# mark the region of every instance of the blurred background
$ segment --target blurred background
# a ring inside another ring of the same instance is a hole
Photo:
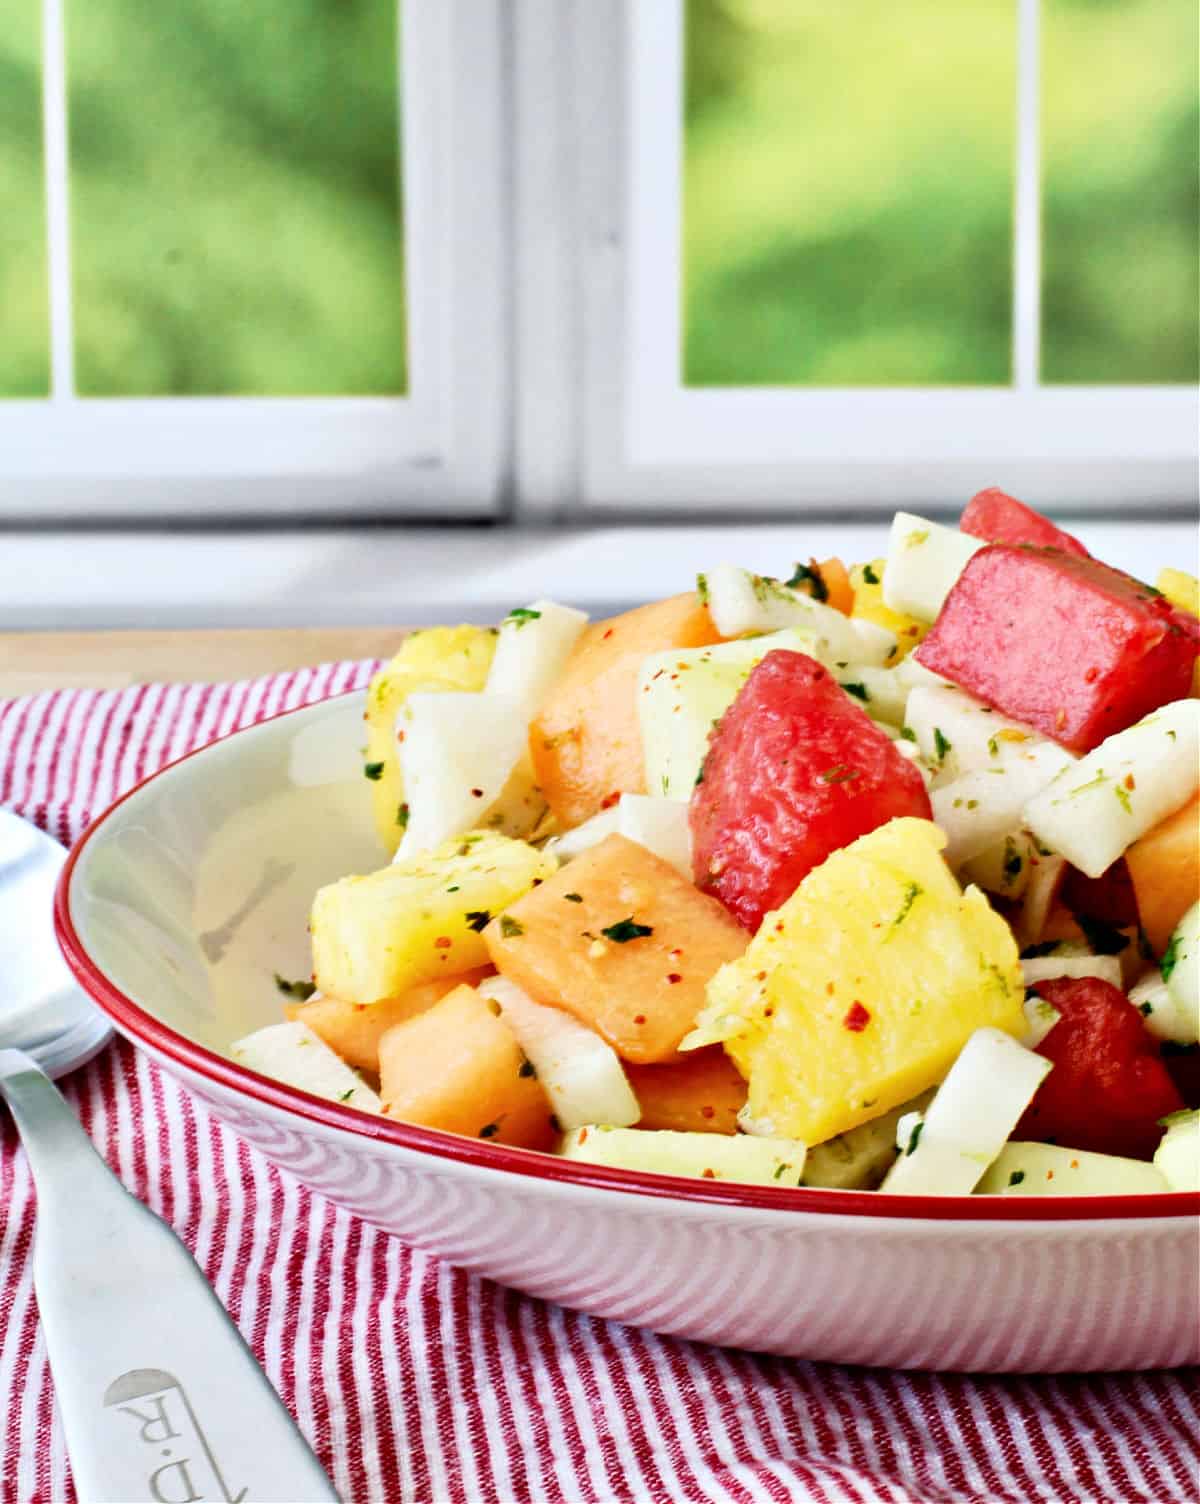
[[[495,563],[495,541],[427,530],[457,518],[506,529],[505,557],[520,565],[538,528],[595,524],[571,488],[602,468],[589,403],[616,376],[611,359],[570,344],[555,381],[525,358],[543,297],[563,328],[621,320],[620,279],[597,315],[575,315],[604,281],[590,270],[624,231],[586,233],[592,180],[577,166],[604,153],[618,179],[643,146],[566,96],[578,92],[546,38],[557,25],[608,26],[614,47],[586,61],[620,102],[639,11],[676,30],[682,77],[664,95],[677,143],[678,383],[682,390],[1007,389],[1013,385],[1017,159],[1030,114],[1039,168],[1038,387],[1185,387],[1198,381],[1199,143],[1196,0],[902,0],[595,0],[590,17],[572,0],[445,0],[443,50],[430,0],[89,0],[4,0],[0,44],[0,488],[0,610],[8,626],[72,611],[82,530],[116,524],[146,534],[195,526],[274,529],[333,525],[396,524],[395,559]],[[214,468],[183,456],[155,492],[143,473],[122,504],[123,454],[189,412],[185,399],[224,398],[252,441],[254,414],[235,399],[348,399],[338,411],[374,412],[357,399],[389,399],[400,424],[414,397],[435,387],[449,406],[385,465],[368,449],[344,502],[275,501],[259,516],[250,487],[191,506],[188,477]],[[450,328],[472,275],[447,219],[435,235],[424,219],[491,196],[505,251],[478,250],[501,283],[493,330]],[[573,382],[572,350],[586,371],[577,408],[554,409],[575,448],[535,496],[522,447],[529,411]],[[750,469],[704,517],[716,529],[750,515],[793,526],[800,511],[835,526],[846,508],[797,480],[793,515],[772,496],[759,508]],[[471,445],[473,416],[490,403],[500,439],[480,494],[455,495],[457,458],[433,484],[441,444]],[[480,166],[462,146],[454,111],[480,108],[474,78],[488,47],[501,101],[481,130],[500,155]],[[539,286],[547,236],[521,231],[532,204],[553,219],[563,201],[563,224],[583,222],[576,262]],[[1187,521],[1195,488],[1154,485],[1127,510]],[[106,597],[87,572],[92,615],[158,610],[122,576]],[[463,409],[474,349],[486,353],[500,377]],[[538,186],[536,136],[544,129],[562,158]],[[214,569],[248,594],[276,588],[230,564]],[[1036,91],[1021,103],[1021,47],[1037,51]],[[192,593],[193,616],[232,610],[229,600]],[[247,561],[270,544],[243,539],[226,558]],[[92,492],[80,445],[101,451]],[[865,510],[885,514],[893,500],[884,488]],[[131,549],[107,542],[118,575]],[[325,580],[317,610],[338,614]],[[415,161],[427,183],[421,199],[409,179]]]

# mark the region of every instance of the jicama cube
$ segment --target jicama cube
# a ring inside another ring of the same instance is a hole
[[[672,1059],[704,998],[704,986],[720,965],[742,954],[749,937],[715,900],[699,892],[672,865],[619,835],[612,835],[515,903],[483,933],[494,964],[538,1002],[564,1008],[605,1038],[624,1060],[648,1064]]]
[[[556,1129],[549,1100],[510,1027],[500,1015],[499,1006],[480,997],[474,989],[462,985],[446,995],[428,1011],[388,1030],[380,1042],[380,1079],[384,1113],[390,1117],[462,1135],[520,1147],[545,1149],[553,1145]]]
[[[1008,744],[1006,754],[991,767],[974,769],[951,781],[933,789],[930,796],[934,820],[947,836],[946,861],[954,868],[992,848],[1020,829],[1022,814],[1029,800],[1050,784],[1056,776],[1074,761],[1069,752],[1039,738],[1020,745]]]
[[[1022,830],[1015,830],[962,865],[958,875],[963,882],[973,883],[990,893],[1014,900],[1020,899],[1025,893],[1038,856],[1032,836]]]
[[[960,531],[985,541],[1055,547],[1079,557],[1090,557],[1089,552],[1078,539],[1054,525],[1049,519],[998,488],[992,487],[976,493],[963,511],[959,524]]]
[[[1075,765],[1066,769],[1025,808],[1024,824],[1037,837],[1090,877],[1098,877],[1121,856],[1128,846],[1193,797],[1200,782],[1200,702],[1188,699],[1164,706],[1135,725],[1113,735]]]
[[[915,686],[908,695],[904,719],[926,761],[939,772],[939,782],[947,782],[971,771],[999,768],[1021,751],[1045,741],[1029,727],[1001,715],[972,696],[956,688],[936,684]],[[1073,761],[1070,754],[1057,747],[1059,767]]]
[[[807,876],[787,903],[767,917],[743,958],[719,971],[708,987],[708,1003],[685,1047],[723,1042],[749,1084],[749,1113],[762,1128],[817,1144],[893,1109],[938,1082],[976,1028],[991,1025],[1020,1036],[1024,1029],[1023,988],[1016,946],[1008,926],[975,889],[963,893],[939,854],[943,837],[930,822],[905,817],[892,821],[831,856]]]
[[[561,834],[552,836],[545,844],[544,850],[554,855],[560,863],[570,862],[601,842],[608,836],[617,832],[619,820],[619,801],[616,805],[604,810]]]
[[[561,1009],[538,1005],[510,980],[496,976],[478,986],[478,995],[499,1004],[502,1019],[510,1027],[551,1103],[556,1118],[563,1131],[598,1123],[624,1127],[638,1122],[642,1110],[615,1052],[598,1034]]]
[[[692,796],[690,815],[697,882],[720,899],[748,930],[757,929],[764,913],[787,900],[803,877],[834,851],[896,816],[928,816],[931,807],[919,772],[821,665],[801,652],[771,652],[755,668],[713,734],[702,777]]]
[[[964,1195],[972,1192],[987,1166],[996,1158],[1051,1068],[1050,1062],[1021,1045],[1008,1034],[993,1028],[982,1028],[973,1033],[950,1069],[923,1118],[919,1134],[914,1127],[881,1188],[884,1192],[941,1195]]]
[[[1178,1191],[1200,1192],[1200,1110],[1174,1113],[1164,1120],[1165,1134],[1154,1156],[1153,1167],[1162,1175],[1170,1189]]]
[[[995,707],[1076,752],[1084,753],[1156,709],[1189,694],[1196,643],[1166,599],[1100,562],[1025,545],[992,544],[971,558],[916,656],[922,663]]]
[[[582,634],[562,674],[551,688],[530,729],[530,749],[536,780],[561,827],[574,827],[614,802],[621,792],[646,792],[637,698],[637,678],[642,662],[652,652],[705,646],[721,639],[707,608],[694,592],[660,601],[589,626]]]
[[[230,1051],[233,1059],[252,1070],[317,1096],[373,1113],[381,1112],[381,1098],[303,1022],[290,1021],[265,1027],[235,1042]]]
[[[804,1144],[787,1140],[661,1130],[649,1131],[588,1126],[566,1136],[561,1151],[566,1158],[593,1164],[613,1166],[644,1173],[674,1175],[750,1184],[795,1186],[801,1185],[806,1151]]]
[[[488,921],[557,869],[555,859],[521,842],[489,832],[472,833],[435,850],[364,876],[348,876],[317,891],[311,918],[315,981],[321,992],[348,1002],[370,1003],[401,996],[409,987],[486,964],[488,956],[482,931]]]
[[[439,977],[406,990],[402,995],[370,1004],[350,1002],[316,993],[309,1000],[285,1006],[285,1016],[308,1027],[351,1067],[378,1075],[379,1066],[379,1041],[389,1028],[429,1009],[449,991],[460,985],[475,985],[492,971],[488,965],[453,976]]]
[[[647,1130],[666,1129],[693,1132],[733,1134],[738,1131],[738,1115],[745,1104],[747,1092],[745,1080],[720,1046],[713,1046],[668,1063],[643,1066],[629,1065],[627,1073],[641,1109],[640,1127]]]
[[[529,606],[513,610],[500,624],[495,653],[485,687],[485,693],[513,697],[519,702],[521,720],[526,723],[535,715],[549,691],[562,672],[588,622],[587,613],[541,598]]]
[[[452,693],[412,693],[396,717],[401,773],[408,809],[407,822],[398,855],[404,861],[469,830],[505,823],[502,816],[493,821],[493,811],[526,753],[527,725],[521,702],[515,695]],[[525,800],[522,828],[507,833],[525,835],[536,825],[538,806],[534,800]]]
[[[904,724],[905,709],[910,690],[898,676],[896,669],[880,668],[850,663],[845,668],[835,666],[833,672],[843,690],[861,703],[871,719],[899,727]]]
[[[1067,860],[1043,847],[1034,840],[1033,855],[1028,858],[1028,879],[1014,928],[1022,947],[1038,943],[1042,940],[1051,913],[1067,872]]]
[[[1172,1188],[1158,1167],[1140,1160],[1034,1142],[1012,1141],[1006,1145],[979,1182],[975,1193],[993,1195],[1065,1195],[1069,1196],[1161,1194]]]
[[[972,555],[984,546],[977,538],[901,510],[893,518],[883,581],[883,601],[890,609],[926,623],[935,621],[946,598]]]
[[[920,1097],[820,1144],[810,1146],[806,1157],[803,1185],[836,1189],[877,1189],[897,1157],[897,1126],[902,1117],[915,1112],[919,1117],[932,1099],[932,1093],[923,1093]]]
[[[731,565],[721,565],[702,577],[713,622],[722,636],[730,639],[750,633],[768,633],[788,628],[813,633],[819,640],[816,655],[824,661],[881,666],[894,659],[898,647],[894,634],[870,620],[850,618],[775,579]]]
[[[466,626],[438,627],[412,633],[404,641],[394,658],[372,678],[368,691],[365,714],[367,739],[363,768],[372,785],[372,800],[377,828],[389,853],[396,849],[402,838],[408,811],[402,786],[395,731],[396,714],[413,691],[480,691],[485,685],[497,640],[494,630]]]
[[[1164,950],[1175,927],[1186,910],[1200,898],[1200,798],[1199,794],[1129,846],[1125,853],[1125,862],[1134,892],[1139,921],[1153,950],[1158,954]]]
[[[1129,999],[1143,1017],[1145,1029],[1157,1038],[1185,1046],[1196,1043],[1200,1036],[1200,1001],[1194,998],[1190,1002],[1176,996],[1156,967],[1138,980],[1128,993]]]
[[[574,829],[547,841],[544,849],[552,853],[562,862],[569,862],[600,843],[611,834],[619,834],[651,851],[674,866],[690,880],[692,868],[692,847],[687,806],[676,800],[649,795],[623,794],[615,806],[598,814]]]
[[[812,654],[817,640],[814,633],[791,629],[753,638],[688,650],[676,650],[647,656],[638,674],[638,706],[645,764],[646,786],[653,794],[685,802],[692,796],[708,747],[710,733],[735,698],[755,664],[774,648]]]
[[[1161,972],[1177,1008],[1192,1017],[1200,1010],[1200,902],[1186,913],[1173,933],[1161,962]]]

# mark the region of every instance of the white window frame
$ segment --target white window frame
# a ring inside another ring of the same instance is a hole
[[[504,0],[404,0],[401,80],[409,393],[403,397],[81,399],[73,394],[67,175],[64,0],[43,0],[43,66],[50,285],[52,390],[48,399],[0,401],[0,521],[122,517],[356,515],[464,517],[494,515],[502,505],[509,448],[506,188]]]
[[[1040,259],[1039,0],[1018,0],[1018,73],[1014,278],[1014,385],[1009,388],[684,388],[681,384],[680,242],[683,135],[683,0],[574,0],[549,8],[544,0],[520,0],[531,35],[516,50],[518,96],[536,100],[517,129],[518,179],[528,190],[517,206],[516,265],[538,264],[536,284],[519,280],[517,304],[517,492],[526,517],[560,516],[563,494],[579,498],[574,516],[740,512],[957,506],[982,485],[998,484],[1056,510],[1194,505],[1197,481],[1197,394],[1195,386],[1041,387],[1037,383]],[[553,98],[534,93],[535,75],[522,70],[554,49],[565,72]],[[547,285],[561,289],[541,320],[527,313]],[[549,19],[560,27],[553,43],[537,31]],[[564,441],[576,416],[579,444]]]

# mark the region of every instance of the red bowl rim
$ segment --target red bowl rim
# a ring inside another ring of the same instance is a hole
[[[1200,1216],[1200,1193],[1184,1192],[1138,1195],[1037,1197],[896,1195],[862,1191],[744,1185],[735,1182],[695,1180],[590,1164],[361,1113],[353,1108],[319,1098],[253,1071],[193,1041],[149,1013],[111,981],[89,953],[78,932],[71,911],[71,887],[78,862],[95,836],[123,805],[165,774],[216,746],[273,722],[363,691],[349,690],[269,717],[223,735],[166,764],[134,785],[92,820],[74,844],[58,880],[54,902],[54,925],[59,946],[76,980],[126,1038],[217,1084],[316,1124],[424,1154],[540,1180],[694,1204],[766,1211],[934,1221],[1042,1223]]]

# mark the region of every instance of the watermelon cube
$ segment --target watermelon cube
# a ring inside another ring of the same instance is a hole
[[[1059,549],[1001,543],[983,549],[969,560],[916,656],[922,665],[1073,751],[1083,754],[1155,709],[1189,694],[1196,644],[1168,602],[1151,589],[1093,559],[1076,557]]]
[[[744,926],[756,931],[763,916],[789,899],[803,878],[835,851],[896,817],[931,818],[930,802],[920,772],[816,660],[798,651],[771,651],[756,666],[711,735],[709,749],[689,806],[696,884],[719,899]]]
[[[965,507],[958,530],[989,542],[1026,543],[1041,546],[1052,546],[1079,557],[1090,557],[1089,552],[1079,540],[1056,526],[1046,517],[995,486],[978,492]]]

